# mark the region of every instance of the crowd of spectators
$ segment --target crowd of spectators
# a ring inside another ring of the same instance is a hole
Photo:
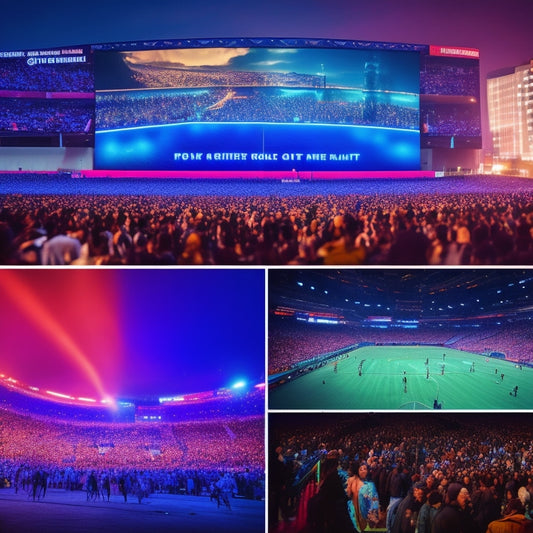
[[[150,486],[150,492],[185,493],[200,495],[210,483],[215,483],[226,471],[233,478],[241,496],[256,498],[262,492],[264,477],[264,416],[246,417],[196,422],[116,424],[64,422],[19,415],[3,409],[0,413],[0,479],[6,485],[21,488],[21,474],[29,481],[36,471],[46,471],[50,487],[72,490],[87,490],[87,477],[90,472],[98,472],[100,476],[109,476],[116,488],[120,476],[143,477],[145,485]],[[190,479],[195,480],[191,487]]]
[[[529,514],[529,502],[517,502],[519,490],[533,492],[533,441],[528,428],[531,422],[529,415],[510,414],[478,415],[473,414],[429,416],[393,415],[316,414],[307,416],[281,415],[272,418],[270,425],[269,500],[277,506],[269,512],[271,531],[276,529],[279,514],[285,519],[295,516],[299,503],[298,494],[304,494],[305,483],[314,484],[314,476],[306,477],[307,470],[302,466],[336,459],[338,477],[345,483],[350,462],[357,461],[368,466],[368,481],[374,482],[379,498],[381,525],[389,531],[415,531],[421,506],[433,492],[443,507],[450,504],[450,492],[455,483],[469,492],[469,503],[461,529],[444,529],[435,531],[466,531],[470,533],[485,533],[490,522],[506,515],[510,504],[518,504],[522,514]],[[415,489],[423,489],[423,497],[416,509],[408,506],[409,513],[404,513]],[[400,528],[399,522],[406,520]],[[322,487],[318,485],[319,496]]]
[[[452,325],[437,328],[425,327],[414,329],[391,328],[387,329],[368,328],[355,325],[347,326],[321,326],[304,324],[294,321],[269,320],[269,347],[268,370],[271,375],[288,370],[305,361],[316,360],[338,350],[352,346],[368,343],[379,345],[384,344],[412,345],[416,344],[441,345],[467,352],[488,355],[495,353],[503,354],[507,360],[522,364],[531,363],[533,358],[533,335],[527,322],[518,324],[508,324],[498,327],[491,323],[474,328],[470,327],[457,328]]]
[[[275,325],[277,321],[269,320],[268,353],[268,374],[274,374],[288,370],[299,363],[324,355],[361,342],[361,336],[355,331],[350,329],[324,326],[311,327],[294,322],[285,322],[281,325]]]
[[[97,92],[96,97],[96,122],[100,130],[128,127],[170,124],[199,118],[203,110],[223,98],[227,91],[222,89],[206,90],[179,90],[162,89],[157,91],[149,90],[143,90],[128,92]]]
[[[472,177],[473,183],[490,188],[503,183],[501,192],[467,192],[469,179],[434,181],[439,190],[417,193],[417,181],[409,181],[407,187],[396,180],[393,185],[400,190],[413,189],[408,192],[393,193],[386,190],[359,194],[349,193],[254,196],[249,183],[242,182],[243,195],[206,194],[201,196],[173,194],[166,195],[100,194],[12,194],[0,196],[0,264],[68,264],[267,265],[496,265],[533,264],[533,193],[521,181],[513,191],[508,178],[488,180]],[[121,186],[116,180],[106,183],[102,190]],[[464,184],[465,192],[445,190],[450,184],[459,189]]]
[[[191,121],[222,122],[249,122],[347,124],[367,125],[409,129],[419,129],[419,114],[417,108],[376,101],[372,103],[372,114],[367,111],[368,104],[362,96],[357,100],[348,99],[342,90],[305,90],[299,89],[294,91],[268,88],[242,90],[229,88],[212,88],[193,90],[180,90],[136,91],[126,94],[122,92],[97,92],[96,120],[99,129],[111,129],[132,126],[146,126]]]
[[[257,468],[263,465],[262,442],[264,415],[186,422],[147,422],[129,423],[68,422],[20,415],[2,408],[0,423],[1,439],[0,449],[2,458],[22,461],[31,458],[42,463],[67,463],[79,468],[96,468],[109,465],[142,468],[209,468],[214,467],[243,470],[249,467]]]
[[[493,352],[505,354],[506,359],[520,363],[531,363],[533,359],[532,347],[533,345],[533,335],[531,329],[527,323],[516,324],[508,323],[505,326],[497,328],[488,326],[483,328],[478,333],[471,333],[456,340],[452,346],[455,348],[476,353],[480,353]]]

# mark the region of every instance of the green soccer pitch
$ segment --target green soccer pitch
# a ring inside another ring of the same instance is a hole
[[[533,369],[507,361],[442,347],[428,346],[368,346],[351,351],[348,357],[335,363],[331,362],[320,368],[269,390],[268,399],[270,409],[349,410],[406,410],[433,409],[435,400],[446,410],[511,410],[533,408]],[[518,386],[516,397],[513,389]],[[358,370],[362,362],[361,375]]]

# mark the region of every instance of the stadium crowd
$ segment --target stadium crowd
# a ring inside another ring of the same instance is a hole
[[[204,494],[211,483],[215,483],[226,474],[235,482],[235,494],[255,498],[260,497],[264,479],[264,457],[263,448],[264,416],[248,417],[200,422],[115,424],[64,422],[25,416],[2,409],[0,413],[0,478],[4,485],[29,490],[27,486],[36,472],[45,472],[49,487],[71,490],[87,490],[87,478],[90,472],[97,473],[99,478],[108,477],[118,494],[121,477],[130,477],[128,493],[133,493],[134,480],[141,480],[148,493],[154,492]]]
[[[520,363],[531,363],[533,359],[531,348],[533,344],[533,335],[531,329],[525,324],[520,325],[512,324],[506,324],[503,328],[486,327],[476,334],[473,332],[456,340],[452,346],[455,348],[476,353],[484,353],[488,351],[501,353],[505,354],[507,359]]]
[[[332,330],[327,327],[312,327],[287,323],[277,327],[273,325],[276,321],[270,320],[269,327],[268,350],[269,350],[268,363],[269,374],[274,374],[288,370],[298,363],[312,359],[361,342],[361,337],[354,331],[336,328]]]
[[[173,423],[125,423],[121,424],[80,422],[69,423],[20,415],[3,410],[1,420],[2,443],[0,456],[7,459],[22,460],[30,458],[43,462],[69,463],[80,468],[98,468],[109,464],[139,468],[209,468],[215,465],[236,470],[262,466],[262,450],[263,416],[195,422]],[[107,449],[102,453],[102,442]]]
[[[533,193],[527,189],[510,192],[508,179],[501,178],[505,192],[416,192],[417,185],[414,181],[412,192],[398,194],[383,191],[370,194],[324,194],[293,196],[213,195],[193,196],[189,195],[67,194],[56,195],[12,194],[0,196],[0,264],[68,264],[291,265],[524,265],[533,264]]]
[[[352,326],[320,326],[299,323],[295,321],[278,321],[270,319],[269,324],[269,349],[268,370],[271,375],[288,370],[305,361],[324,359],[327,355],[344,348],[365,343],[411,345],[418,344],[441,345],[468,352],[489,355],[495,352],[504,354],[506,359],[518,363],[531,363],[533,359],[531,348],[533,344],[533,336],[527,321],[520,324],[508,324],[498,327],[491,323],[475,327],[464,327],[460,329],[452,326],[434,327],[421,327],[417,329],[381,329]]]
[[[210,91],[206,90],[182,90],[180,91],[164,89],[156,91],[150,90],[134,91],[130,93],[118,92],[96,92],[96,110],[95,118],[99,129],[104,130],[127,127],[143,126],[181,122],[197,118],[202,110],[214,104],[218,99],[222,99],[227,91],[219,90]]]
[[[354,476],[354,464],[367,466],[359,484],[373,483],[375,503],[379,508],[379,515],[372,524],[393,533],[431,532],[436,533],[478,533],[512,531],[525,531],[530,529],[506,529],[493,522],[512,515],[523,525],[532,526],[531,495],[533,491],[533,440],[528,430],[531,420],[523,415],[449,415],[418,417],[407,415],[308,415],[279,415],[271,420],[269,462],[269,531],[283,530],[284,524],[277,525],[279,521],[298,520],[303,511],[304,524],[297,531],[330,533],[361,531],[348,517],[347,481]],[[309,477],[310,466],[321,463],[319,484],[315,482],[316,472]],[[360,499],[360,514],[367,507],[364,499]],[[459,493],[463,493],[464,501],[460,502]],[[365,518],[371,520],[370,511]]]

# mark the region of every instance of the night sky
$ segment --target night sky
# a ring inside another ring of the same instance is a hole
[[[203,269],[191,270],[142,269],[90,270],[41,269],[37,270],[0,270],[0,372],[33,386],[65,394],[100,399],[106,395],[113,397],[138,397],[196,392],[231,386],[241,378],[253,386],[264,380],[265,359],[264,270]]]
[[[531,22],[533,18],[533,0],[447,0],[442,2],[423,0],[301,0],[271,0],[259,3],[246,0],[196,0],[192,2],[179,2],[175,0],[130,0],[126,2],[111,2],[107,0],[94,0],[87,2],[71,2],[67,0],[18,0],[3,3],[0,21],[0,50],[10,50],[108,42],[157,39],[253,37],[287,37],[348,39],[460,46],[480,48],[481,98],[484,147],[490,147],[485,95],[487,73],[498,69],[524,64],[533,56],[533,40],[531,36]]]

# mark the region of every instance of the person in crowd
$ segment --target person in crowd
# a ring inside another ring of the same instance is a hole
[[[387,509],[386,522],[387,529],[390,531],[392,527],[393,519],[397,510],[396,507],[403,499],[407,495],[409,488],[409,480],[406,472],[404,471],[403,466],[399,466],[398,464],[393,464],[390,472],[388,476],[386,488],[389,496],[389,501]]]
[[[231,500],[236,489],[235,480],[230,476],[229,472],[225,472],[223,476],[219,480],[216,485],[219,490],[219,504],[221,503],[231,510]]]
[[[379,501],[377,491],[374,483],[368,479],[368,467],[367,463],[352,462],[349,467],[349,476],[347,482],[346,492],[349,498],[348,505],[350,516],[357,532],[361,532],[365,530],[368,525],[373,526],[379,522]]]
[[[472,493],[472,501],[474,521],[479,531],[485,531],[490,522],[500,517],[500,501],[497,493],[493,485],[491,476],[488,474],[479,478],[478,483],[478,489]]]
[[[397,506],[394,519],[389,533],[415,533],[419,513],[426,499],[426,486],[424,482],[418,481],[412,486],[407,495]]]
[[[524,533],[533,531],[533,521],[527,518],[524,513],[524,507],[519,498],[513,498],[507,504],[503,512],[503,517],[492,521],[488,525],[485,533]]]
[[[478,533],[479,531],[473,519],[472,507],[468,490],[459,483],[451,483],[448,488],[444,505],[434,517],[432,533]]]
[[[442,497],[438,490],[432,489],[427,494],[425,503],[422,506],[418,515],[416,530],[416,533],[431,533],[434,519],[442,504]]]
[[[343,483],[338,473],[339,460],[337,451],[331,451],[323,462],[321,468],[321,478],[318,493],[309,500],[308,509],[308,518],[307,522],[311,533],[354,533],[354,528],[349,515],[347,503],[348,500]]]

